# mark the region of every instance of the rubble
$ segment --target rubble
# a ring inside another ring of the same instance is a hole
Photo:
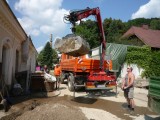
[[[82,37],[74,35],[75,34],[71,34],[67,35],[61,39],[56,39],[54,46],[55,49],[60,52],[63,53],[76,57],[84,55],[88,53],[90,49],[89,45]]]

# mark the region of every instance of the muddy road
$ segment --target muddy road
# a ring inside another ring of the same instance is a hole
[[[128,111],[127,105],[123,96],[122,91],[118,88],[119,93],[117,99],[115,96],[114,92],[110,91],[96,92],[88,94],[82,90],[82,91],[76,93],[76,97],[74,99],[73,94],[74,93],[69,92],[66,85],[62,83],[59,93],[61,93],[57,96],[56,97],[56,92],[49,93],[47,98],[47,94],[42,92],[40,93],[33,94],[29,96],[23,96],[15,98],[12,100],[13,104],[7,114],[2,117],[1,116],[1,120],[38,120],[36,119],[43,120],[81,120],[115,120],[119,119],[130,120],[134,119],[139,120],[148,120],[152,119],[159,120],[160,118],[157,114],[152,112],[148,110],[147,105],[147,100],[143,98],[148,95],[146,90],[139,90],[142,92],[138,92],[135,89],[135,104],[136,102],[135,113],[131,116],[129,109]],[[140,97],[145,96],[142,98]]]

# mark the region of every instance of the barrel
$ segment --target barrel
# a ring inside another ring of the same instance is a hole
[[[160,114],[160,77],[151,77],[149,82],[149,86],[148,101],[148,107],[153,111],[159,114]]]

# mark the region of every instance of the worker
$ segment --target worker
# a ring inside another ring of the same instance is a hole
[[[134,98],[134,84],[135,76],[132,72],[133,68],[132,67],[128,67],[127,70],[127,75],[126,73],[125,77],[122,82],[122,87],[121,85],[122,89],[123,91],[124,89],[124,97],[126,98],[128,105],[128,107],[131,111],[131,113],[134,113],[134,105],[135,107],[133,96]]]
[[[60,80],[61,68],[59,64],[57,64],[54,69],[54,74],[56,78],[56,89],[59,89],[60,85]]]
[[[47,65],[44,65],[44,69],[42,70],[46,73],[50,73],[49,72]]]

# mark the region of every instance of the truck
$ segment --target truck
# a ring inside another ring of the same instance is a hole
[[[72,56],[62,53],[60,62],[61,70],[61,80],[67,79],[68,84],[68,88],[70,91],[74,91],[79,88],[81,87],[85,87],[85,89],[90,91],[93,90],[101,90],[112,89],[117,87],[115,73],[110,71],[110,70],[112,67],[112,61],[110,60],[105,60],[106,44],[106,42],[103,28],[102,21],[100,13],[100,9],[98,7],[96,8],[87,8],[83,10],[81,10],[71,11],[69,15],[65,16],[64,18],[71,23],[73,27],[71,29],[74,34],[76,30],[75,25],[76,27],[76,22],[83,19],[84,18],[86,18],[91,15],[94,15],[96,19],[99,30],[100,42],[100,58],[99,60],[90,58],[85,55],[76,57]]]

